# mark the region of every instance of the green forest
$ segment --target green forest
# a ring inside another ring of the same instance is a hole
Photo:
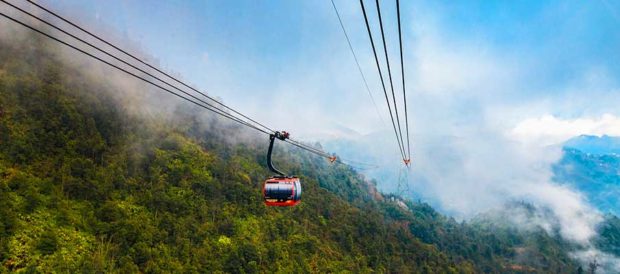
[[[544,230],[524,231],[479,219],[464,223],[442,215],[427,204],[377,192],[375,184],[348,166],[335,164],[282,143],[277,144],[274,160],[279,168],[300,176],[304,189],[302,204],[291,208],[265,207],[260,190],[262,182],[271,175],[266,166],[267,137],[232,124],[188,104],[179,104],[158,112],[155,98],[167,95],[140,85],[118,85],[110,80],[115,78],[98,74],[97,65],[67,59],[65,51],[35,36],[24,36],[12,42],[0,39],[0,272],[45,273],[350,273],[584,273],[589,270],[570,256],[571,245]],[[618,254],[619,220],[610,216],[599,243],[605,250]],[[174,97],[164,97],[158,102],[175,101]]]

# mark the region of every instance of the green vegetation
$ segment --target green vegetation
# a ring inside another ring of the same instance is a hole
[[[607,252],[616,256],[620,256],[620,218],[612,215],[605,216],[605,221],[600,224],[598,229],[599,235],[598,239],[596,241],[596,246],[603,251]]]
[[[426,204],[407,202],[403,204],[396,198],[374,194],[374,186],[349,167],[328,164],[325,160],[280,144],[274,159],[282,169],[300,175],[304,187],[303,202],[294,208],[268,208],[261,203],[260,186],[269,173],[264,164],[267,136],[258,136],[185,105],[174,110],[175,115],[156,114],[145,115],[117,94],[137,94],[134,90],[125,90],[85,72],[84,66],[71,65],[58,59],[59,53],[41,41],[15,46],[0,39],[0,271],[47,272],[234,272],[241,273],[274,272],[284,273],[327,272],[366,273],[370,272],[421,273],[532,272],[574,273],[579,266],[568,257],[562,241],[541,231],[527,233],[492,225],[460,223],[439,214]]]

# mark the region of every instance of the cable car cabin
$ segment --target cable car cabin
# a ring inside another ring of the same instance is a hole
[[[301,194],[302,190],[299,178],[295,177],[271,177],[264,182],[263,189],[263,195],[266,206],[294,206],[298,204],[301,200]]]

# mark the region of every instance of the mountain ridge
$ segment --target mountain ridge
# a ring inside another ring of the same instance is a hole
[[[572,138],[562,144],[567,148],[577,149],[585,153],[602,155],[605,154],[620,154],[620,137],[611,136],[607,135],[598,136],[592,135],[581,135]]]

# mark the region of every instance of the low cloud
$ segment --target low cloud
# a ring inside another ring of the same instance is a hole
[[[542,87],[551,76],[537,70],[534,56],[528,56],[521,61],[522,56],[495,47],[483,39],[457,40],[450,38],[428,18],[433,16],[418,9],[415,33],[411,73],[410,113],[412,120],[413,146],[412,188],[417,198],[421,198],[447,213],[461,219],[467,219],[492,210],[504,208],[508,204],[516,202],[531,204],[542,213],[537,215],[507,215],[506,220],[523,228],[540,227],[580,247],[573,255],[585,264],[593,259],[588,254],[597,254],[612,265],[620,261],[615,256],[604,253],[594,248],[591,241],[597,235],[596,227],[604,219],[579,191],[554,182],[551,166],[563,157],[561,145],[552,145],[582,134],[603,135],[620,135],[620,119],[611,113],[592,118],[574,110],[588,100],[589,94],[573,92],[574,85],[606,90],[587,81],[592,71],[590,67],[576,68],[573,72],[584,83],[561,83]],[[376,162],[394,164],[382,167],[383,171],[368,171],[380,175],[379,187],[384,190],[395,190],[400,163],[392,150],[385,150],[376,155]],[[364,142],[381,147],[395,147],[392,132],[374,135],[382,140]],[[568,109],[578,119],[566,120],[543,114],[561,112],[560,106]],[[605,106],[607,101],[596,101]],[[549,91],[541,96],[541,90]]]
[[[581,135],[591,135],[600,136],[605,135],[620,136],[620,117],[610,114],[605,114],[597,118],[562,119],[551,115],[546,115],[536,118],[531,118],[523,120],[514,127],[509,134],[510,137],[516,140],[527,143],[537,143],[545,145],[559,144],[573,137]]]

